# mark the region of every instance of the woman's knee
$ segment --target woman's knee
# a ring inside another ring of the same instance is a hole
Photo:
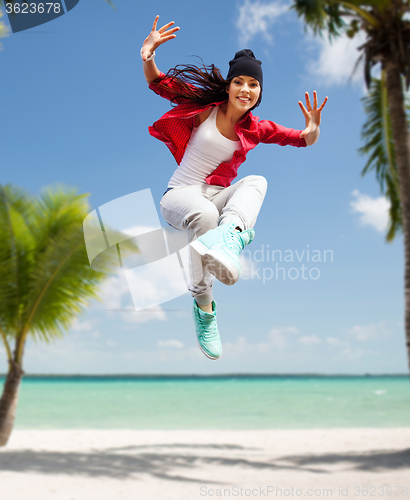
[[[217,207],[213,205],[205,209],[196,211],[190,214],[184,221],[184,226],[187,228],[193,229],[198,236],[198,237],[206,232],[210,229],[217,227],[218,223],[219,213]]]
[[[251,175],[246,177],[247,181],[247,183],[255,187],[261,194],[264,197],[266,193],[268,184],[266,178],[260,175]]]

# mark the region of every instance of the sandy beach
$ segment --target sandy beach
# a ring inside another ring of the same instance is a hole
[[[410,496],[410,428],[395,429],[368,429],[216,431],[55,430],[14,431],[7,447],[0,449],[0,498],[18,500],[72,500],[191,499],[217,496],[226,498],[265,497],[345,497],[405,498]]]

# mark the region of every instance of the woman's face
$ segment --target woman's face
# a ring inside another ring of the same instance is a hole
[[[252,77],[243,75],[244,76],[239,76],[232,79],[227,90],[229,97],[229,102],[237,109],[244,112],[244,113],[251,108],[257,103],[261,90],[258,80]]]

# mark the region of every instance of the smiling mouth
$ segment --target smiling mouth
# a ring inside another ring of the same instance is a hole
[[[246,103],[251,101],[251,99],[249,98],[239,97],[239,96],[236,98],[242,102]]]

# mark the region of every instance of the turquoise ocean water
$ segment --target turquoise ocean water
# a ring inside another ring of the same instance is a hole
[[[24,377],[21,387],[15,429],[243,429],[294,429],[372,427],[410,427],[410,382],[408,376],[369,376],[347,377],[295,376],[248,376],[213,377]],[[0,378],[1,386],[5,378]]]

